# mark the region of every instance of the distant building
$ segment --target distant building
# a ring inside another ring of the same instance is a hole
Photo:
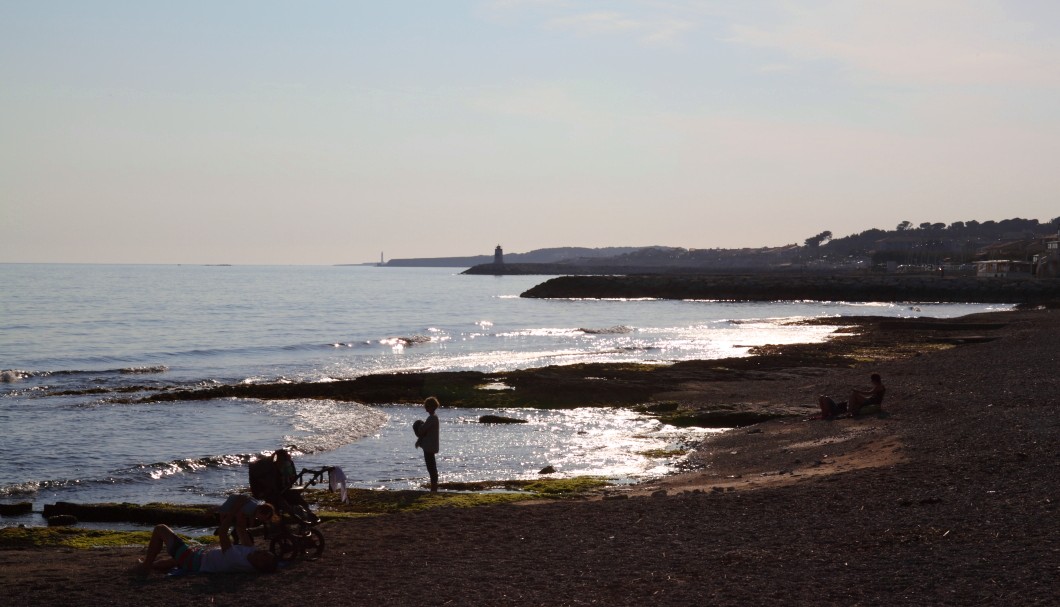
[[[976,262],[977,266],[977,276],[982,277],[1031,277],[1033,266],[1030,262],[1005,260],[990,260]]]
[[[501,246],[497,245],[495,249],[494,258],[493,264],[498,265],[504,265],[503,256],[503,251]]]
[[[1044,240],[1045,252],[1037,256],[1036,260],[1035,275],[1040,278],[1055,278],[1060,277],[1060,230],[1059,229],[1056,237]]]

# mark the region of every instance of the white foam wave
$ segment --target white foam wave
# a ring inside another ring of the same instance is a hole
[[[0,497],[9,497],[26,496],[35,494],[41,489],[41,483],[33,481],[24,482],[0,487]]]

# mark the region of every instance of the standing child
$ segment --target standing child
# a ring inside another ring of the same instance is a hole
[[[422,423],[414,424],[414,430],[418,438],[415,446],[423,449],[425,462],[430,478],[430,489],[432,493],[437,492],[438,480],[438,473],[435,455],[439,452],[439,419],[434,413],[440,405],[438,400],[433,396],[427,398],[424,403],[424,407],[429,416]]]

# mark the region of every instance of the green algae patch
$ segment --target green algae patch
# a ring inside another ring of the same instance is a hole
[[[307,492],[306,499],[319,507],[317,514],[323,519],[343,519],[375,515],[428,510],[441,507],[455,507],[462,508],[486,506],[529,499],[526,494],[510,493],[464,493],[445,491],[448,487],[443,484],[441,492],[436,493],[408,490],[396,491],[384,490],[348,489],[348,503],[342,503],[338,494],[324,491],[316,492]]]
[[[555,479],[551,478],[546,478],[531,480],[503,480],[454,483],[442,483],[440,487],[456,491],[479,492],[497,492],[501,491],[514,492],[521,500],[581,494],[605,487],[611,484],[605,477],[582,476],[580,477]]]
[[[65,527],[14,527],[0,528],[0,549],[52,548],[57,547],[79,549],[108,548],[135,546],[146,546],[150,540],[151,531],[119,531]],[[180,534],[184,539],[202,544],[217,543],[217,537],[210,535],[192,537]]]
[[[638,453],[645,457],[655,459],[661,459],[675,457],[685,456],[690,451],[687,449],[653,449],[640,452]]]
[[[322,490],[308,490],[303,497],[317,508],[317,514],[324,520],[336,520],[401,512],[419,511],[442,507],[459,508],[480,507],[545,498],[570,497],[599,489],[610,484],[605,477],[576,477],[567,479],[509,480],[457,483],[441,483],[439,493],[411,490],[385,490],[351,489],[347,490],[348,502],[342,503],[339,493]]]
[[[76,528],[72,527],[10,527],[0,529],[0,549],[24,548],[63,547],[82,549],[101,547],[118,547],[134,545],[146,545],[150,538],[150,532],[144,531],[127,532]]]
[[[533,481],[526,485],[524,490],[539,494],[542,497],[553,497],[570,496],[589,492],[603,488],[611,484],[606,478],[593,476],[582,476],[564,479],[541,479]]]
[[[635,406],[633,410],[639,413],[646,414],[655,414],[655,415],[675,412],[681,407],[680,403],[669,401],[660,402],[646,403]]]
[[[60,515],[72,515],[79,521],[100,522],[130,522],[148,525],[163,523],[173,526],[208,526],[217,523],[216,506],[204,504],[196,505],[183,505],[164,503],[149,503],[145,505],[126,503],[78,504],[67,502],[44,505],[43,514],[45,518]]]

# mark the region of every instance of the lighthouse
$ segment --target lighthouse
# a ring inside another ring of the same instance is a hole
[[[493,260],[494,265],[504,265],[502,247],[498,244],[495,249],[494,258],[494,262]]]

